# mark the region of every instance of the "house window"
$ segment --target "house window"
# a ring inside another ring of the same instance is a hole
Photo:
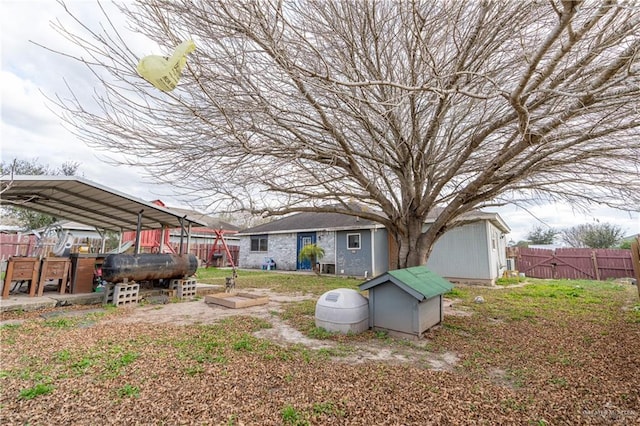
[[[254,252],[267,252],[268,250],[268,236],[266,235],[255,235],[251,236],[251,251]]]
[[[360,249],[361,247],[360,240],[362,235],[358,234],[347,234],[347,249],[351,250]]]

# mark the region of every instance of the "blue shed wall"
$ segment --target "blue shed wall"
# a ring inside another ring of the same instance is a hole
[[[364,276],[366,272],[371,277],[372,269],[372,255],[371,247],[372,243],[371,232],[369,229],[361,229],[363,230],[343,231],[336,232],[336,274],[348,276]],[[360,234],[360,248],[352,250],[347,248],[347,234]]]
[[[369,292],[369,318],[370,326],[374,329],[384,329],[410,335],[418,333],[418,300],[413,297],[401,289],[391,282],[386,282],[370,289]]]

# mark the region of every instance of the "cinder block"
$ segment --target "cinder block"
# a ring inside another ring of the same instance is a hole
[[[196,294],[196,279],[173,279],[170,283],[170,289],[175,290],[178,298],[183,299],[187,297],[194,297]]]
[[[109,304],[113,303],[113,297],[115,288],[115,284],[107,282],[106,284],[105,282],[104,296],[103,303],[105,304]]]
[[[139,284],[135,283],[122,283],[120,284],[116,284],[114,289],[113,296],[113,303],[117,306],[121,306],[138,303],[139,291]]]

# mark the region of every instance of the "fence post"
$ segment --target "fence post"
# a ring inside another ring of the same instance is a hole
[[[638,293],[640,299],[640,236],[637,236],[635,240],[631,242],[632,263],[636,281],[636,285]]]
[[[595,250],[593,251],[591,251],[591,257],[595,273],[596,278],[599,282],[601,280],[600,275],[599,269],[597,261],[597,258]]]

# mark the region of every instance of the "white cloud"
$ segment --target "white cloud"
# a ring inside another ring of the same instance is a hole
[[[0,95],[3,100],[2,105],[2,117],[3,125],[28,129],[35,132],[44,133],[51,131],[51,127],[58,127],[59,124],[57,119],[45,105],[45,98],[36,84],[29,80],[20,78],[13,73],[2,70],[0,73]]]

